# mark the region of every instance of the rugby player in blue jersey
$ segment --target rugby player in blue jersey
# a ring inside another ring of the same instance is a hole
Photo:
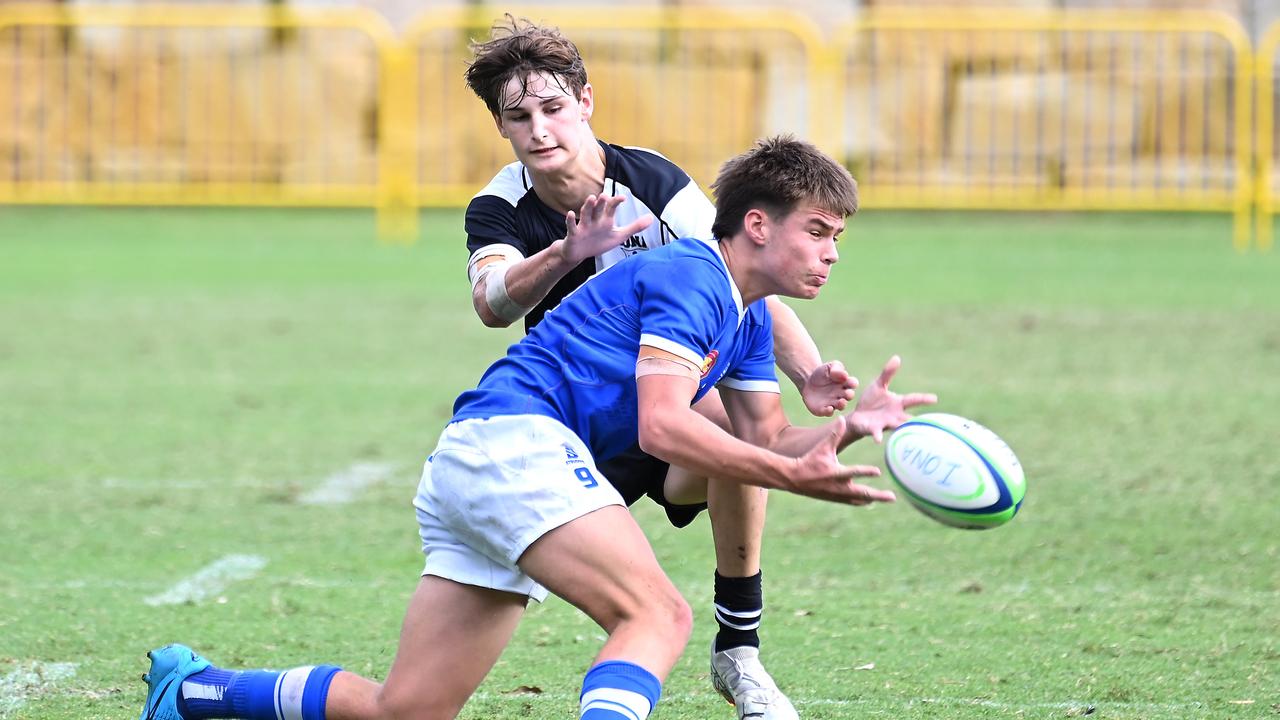
[[[527,332],[567,295],[598,272],[627,257],[684,237],[710,239],[715,208],[685,171],[655,151],[600,142],[593,134],[594,93],[577,47],[558,30],[508,18],[494,27],[490,41],[473,45],[474,57],[465,76],[470,87],[484,102],[503,137],[510,141],[516,161],[503,168],[470,202],[465,218],[473,305],[487,326],[504,327],[522,321]],[[645,494],[660,504],[675,527],[687,526],[708,505],[717,560],[712,608],[718,628],[711,650],[711,681],[743,716],[760,720],[797,720],[794,708],[761,663],[759,629],[763,615],[763,589],[760,563],[767,494],[759,488],[697,477],[634,446],[600,463],[601,472],[630,505]],[[813,340],[790,308],[773,296],[766,300],[773,322],[778,367],[796,384],[808,409],[825,417],[845,408],[857,384],[838,362],[824,363]],[[579,208],[586,197],[603,193],[614,198],[613,214],[622,231],[590,243],[566,233],[566,216]],[[718,393],[713,390],[694,407],[726,430],[730,428]]]
[[[661,569],[644,535],[596,464],[635,444],[669,463],[730,482],[781,490],[854,506],[894,500],[892,493],[854,482],[857,477],[879,475],[876,467],[841,465],[836,453],[857,438],[881,436],[908,419],[907,409],[936,401],[928,394],[899,395],[888,388],[900,362],[892,357],[876,381],[863,389],[854,410],[820,427],[792,427],[783,412],[773,371],[773,337],[764,297],[816,298],[838,259],[835,241],[857,206],[856,186],[846,170],[807,143],[784,137],[769,139],[725,164],[716,182],[717,199],[713,241],[680,240],[613,266],[566,298],[455,402],[453,417],[426,463],[415,503],[427,563],[407,611],[395,660],[381,685],[332,666],[306,666],[282,672],[227,670],[213,666],[182,644],[152,650],[143,720],[198,720],[227,717],[260,720],[438,719],[455,717],[507,645],[530,599],[542,600],[550,590],[587,614],[609,635],[583,680],[579,720],[645,720],[659,700],[662,682],[683,651],[692,627],[691,609]],[[567,233],[577,242],[618,241],[613,198],[591,195],[574,216]],[[711,388],[719,387],[737,438],[692,408]]]

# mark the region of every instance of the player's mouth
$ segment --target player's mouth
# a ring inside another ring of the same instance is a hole
[[[558,149],[558,145],[545,148],[539,148],[530,150],[530,155],[534,157],[546,157]]]

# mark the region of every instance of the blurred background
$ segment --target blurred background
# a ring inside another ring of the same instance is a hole
[[[803,2],[684,0],[618,3],[552,2],[525,8],[467,2],[359,1],[201,3],[181,5],[77,2],[0,3],[0,203],[178,204],[378,207],[384,236],[417,238],[417,207],[461,207],[511,155],[482,107],[461,82],[469,39],[486,37],[488,26],[505,10],[558,25],[580,44],[600,102],[594,126],[601,139],[660,149],[706,186],[722,161],[764,134],[787,130],[809,138],[844,160],[863,185],[866,207],[935,208],[1169,210],[1232,213],[1237,248],[1256,242],[1250,216],[1257,210],[1259,247],[1269,247],[1273,188],[1274,68],[1280,36],[1280,4],[1263,0],[814,0]]]
[[[1280,253],[1270,251],[1275,184],[1275,66],[1280,55],[1280,1],[1260,0],[960,0],[565,2],[526,6],[439,1],[122,3],[0,3],[0,720],[114,720],[137,717],[147,648],[182,640],[226,666],[287,667],[323,661],[382,678],[422,559],[409,503],[424,460],[457,398],[521,331],[483,328],[471,308],[462,207],[513,155],[462,78],[468,46],[507,11],[558,26],[581,47],[597,96],[594,130],[604,141],[659,149],[708,187],[720,163],[766,133],[794,131],[841,159],[860,181],[863,207],[842,237],[836,278],[817,301],[793,305],[828,357],[867,381],[893,353],[905,358],[896,388],[939,393],[940,406],[998,430],[1027,468],[1028,502],[1009,526],[978,534],[942,528],[901,502],[869,513],[775,493],[765,545],[768,665],[808,720],[1104,717],[1110,720],[1237,720],[1280,712],[1280,533]],[[562,601],[535,608],[463,720],[547,720],[571,716],[597,629]],[[695,638],[664,690],[663,720],[732,717],[706,680],[713,559],[706,521],[675,532],[651,502],[634,508],[664,567],[698,613]],[[882,466],[881,448],[858,442],[842,458]],[[789,386],[783,397],[795,422],[813,423]]]

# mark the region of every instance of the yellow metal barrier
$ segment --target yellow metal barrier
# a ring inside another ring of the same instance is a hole
[[[1252,193],[1250,138],[1252,56],[1243,29],[1230,17],[1216,13],[1049,11],[949,11],[936,8],[928,13],[870,12],[836,33],[844,135],[839,147],[864,186],[868,206],[933,208],[1173,210],[1226,211],[1234,213],[1236,247],[1248,247]]]
[[[815,134],[815,118],[822,116],[827,99],[819,93],[823,47],[817,27],[798,15],[783,11],[747,12],[697,8],[672,9],[521,7],[510,10],[514,15],[557,25],[575,42],[584,57],[597,104],[591,126],[604,141],[655,148],[689,172],[704,188],[714,178],[720,164],[762,135],[783,130],[810,137]],[[417,67],[418,195],[421,204],[454,206],[466,203],[500,168],[514,159],[509,145],[499,135],[485,106],[463,83],[468,39],[486,39],[496,16],[493,8],[432,12],[411,25],[405,35]]]
[[[394,195],[384,191],[388,130],[383,112],[393,88],[383,82],[396,42],[390,27],[375,13],[356,9],[298,12],[291,9],[196,6],[71,7],[42,5],[0,7],[0,148],[0,202],[123,204],[339,205],[371,206]]]
[[[706,8],[516,8],[514,14],[558,25],[580,46],[596,91],[595,131],[602,140],[658,148],[707,186],[721,163],[761,135],[789,130],[844,158],[859,179],[867,207],[1165,210],[1232,212],[1237,247],[1247,247],[1253,206],[1257,208],[1259,247],[1269,247],[1274,203],[1273,61],[1280,45],[1280,23],[1265,35],[1256,59],[1241,27],[1225,14],[1199,12],[872,12],[828,34],[791,11],[732,12]],[[419,206],[462,206],[512,155],[482,104],[462,83],[468,40],[485,38],[497,12],[487,8],[430,11],[397,36],[380,16],[362,9],[305,11],[234,6],[7,6],[0,6],[0,203],[323,205],[377,207],[383,234],[414,237]],[[1256,124],[1251,115],[1255,71],[1260,102]]]
[[[1280,44],[1280,21],[1269,27],[1260,40],[1256,56],[1256,74],[1257,88],[1256,139],[1257,173],[1255,204],[1256,210],[1256,244],[1261,251],[1269,251],[1273,244],[1276,185],[1275,172],[1276,165],[1275,150],[1275,65]]]

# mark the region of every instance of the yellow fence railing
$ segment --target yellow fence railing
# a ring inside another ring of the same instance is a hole
[[[1216,12],[991,11],[869,12],[838,28],[823,28],[788,10],[737,12],[689,7],[659,9],[524,7],[518,14],[560,26],[584,52],[598,104],[592,125],[602,140],[658,148],[706,186],[721,162],[763,135],[786,130],[810,138],[846,163],[861,183],[866,207],[1009,209],[1181,210],[1233,213],[1236,247],[1246,248],[1256,218],[1258,247],[1269,248],[1276,196],[1274,90],[1280,23],[1264,34],[1256,53],[1239,22]],[[415,237],[418,207],[463,205],[512,155],[484,108],[462,82],[469,38],[484,37],[495,13],[487,7],[429,11],[398,33],[380,16],[364,9],[305,10],[288,7],[0,5],[0,203],[319,205],[377,207],[382,233]]]
[[[875,13],[838,30],[846,158],[865,185],[868,206],[929,208],[1195,210],[1235,213],[1237,246],[1248,244],[1252,186],[1250,49],[1248,39],[1236,21],[1216,13],[1141,13],[1093,12],[1021,13],[935,10],[929,13]]]
[[[775,11],[727,12],[711,8],[661,9],[610,8],[599,9],[521,8],[521,16],[552,19],[575,43],[585,57],[597,104],[591,125],[599,137],[611,142],[657,148],[701,182],[709,183],[721,163],[767,132],[786,130],[810,136],[816,116],[825,112],[825,101],[814,90],[822,73],[823,47],[818,27],[793,13]],[[423,205],[463,205],[501,166],[512,161],[510,148],[499,136],[484,106],[461,82],[469,38],[484,37],[494,18],[491,9],[429,13],[410,26],[404,35],[418,69],[418,196]],[[770,118],[768,109],[786,107],[786,112]]]
[[[391,88],[382,83],[387,50],[397,44],[389,26],[373,13],[356,10],[295,13],[246,7],[140,7],[45,6],[0,8],[0,202],[121,204],[372,205],[377,199],[381,159],[377,108],[386,104]]]
[[[1257,106],[1256,133],[1257,175],[1255,205],[1257,213],[1257,245],[1260,250],[1267,251],[1272,247],[1277,185],[1275,174],[1276,163],[1275,86],[1275,66],[1280,45],[1280,23],[1276,23],[1269,28],[1261,38],[1256,55]]]

